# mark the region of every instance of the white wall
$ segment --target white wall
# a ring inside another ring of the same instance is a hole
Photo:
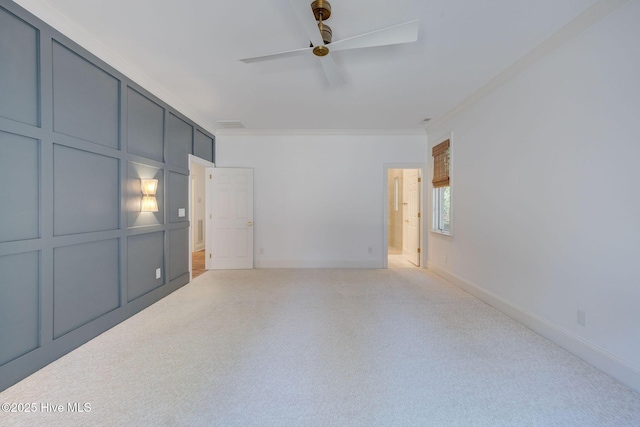
[[[452,211],[454,236],[450,238],[429,233],[428,240],[429,267],[497,306],[640,391],[640,24],[640,1],[631,1],[446,123],[428,130],[430,147],[452,131]],[[577,310],[587,312],[587,327],[577,324]]]
[[[254,169],[255,266],[260,268],[301,267],[382,267],[384,239],[384,191],[387,184],[384,163],[416,162],[426,158],[427,147],[426,134],[342,134],[216,135],[216,167],[246,167]]]

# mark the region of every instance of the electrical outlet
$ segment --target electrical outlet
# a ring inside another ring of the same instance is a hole
[[[186,209],[184,208],[179,208],[178,211],[178,217],[180,217],[181,218],[186,216]]]
[[[160,279],[162,277],[161,268],[157,268],[155,271],[155,273],[156,279]]]
[[[261,246],[259,249],[259,255],[263,255],[264,254],[264,250]]]
[[[368,254],[372,254],[373,250],[373,247],[372,246],[368,246]]]
[[[447,264],[448,262],[448,256],[445,252],[444,257],[444,263]]]
[[[587,326],[587,314],[585,311],[579,310],[577,312],[577,323],[582,326],[585,327]]]

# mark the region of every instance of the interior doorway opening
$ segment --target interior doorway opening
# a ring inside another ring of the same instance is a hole
[[[387,167],[386,179],[387,200],[386,207],[386,268],[413,268],[422,266],[421,234],[422,226],[422,168]]]
[[[190,213],[189,245],[191,280],[206,272],[205,261],[206,248],[207,242],[206,215],[208,199],[206,188],[206,168],[211,167],[215,167],[213,163],[207,161],[191,155],[189,155],[189,169],[190,173],[189,186],[189,203]]]

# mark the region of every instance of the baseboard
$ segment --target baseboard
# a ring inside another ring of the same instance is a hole
[[[263,260],[255,259],[254,264],[255,268],[273,269],[284,268],[382,268],[380,260],[376,259],[370,259],[366,260],[362,259],[358,260],[324,260],[320,261],[316,260]]]
[[[635,390],[640,392],[640,369],[633,366],[604,349],[574,334],[569,331],[503,299],[480,287],[432,263],[427,263],[427,269],[495,308],[580,358]]]

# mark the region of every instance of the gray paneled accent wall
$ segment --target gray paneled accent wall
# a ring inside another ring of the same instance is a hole
[[[14,241],[39,238],[39,144],[38,140],[0,131],[0,200],[2,204],[0,222],[0,242]],[[8,185],[19,180],[19,185]]]
[[[168,132],[169,156],[169,164],[173,166],[180,166],[188,163],[188,155],[192,153],[193,127],[175,115],[170,113],[169,116]]]
[[[0,268],[2,285],[2,298],[0,298],[0,336],[3,340],[0,346],[0,365],[8,362],[38,347],[39,343],[39,288],[38,271],[39,257],[37,251],[18,254],[0,256]]]
[[[177,228],[169,231],[169,253],[167,270],[168,270],[167,275],[171,281],[190,271],[189,270],[189,236],[187,228]]]
[[[127,106],[128,116],[127,134],[128,140],[128,152],[161,162],[164,161],[164,108],[163,108],[131,88],[128,88]]]
[[[38,92],[39,86],[38,65],[39,35],[37,29],[13,15],[0,12],[0,58],[11,58],[11,61],[0,61],[0,115],[7,118],[31,125],[38,125]]]
[[[164,262],[164,232],[156,232],[129,236],[127,240],[128,246],[128,272],[127,270],[129,284],[127,301],[131,301],[149,292],[165,283]],[[160,269],[160,277],[156,276],[156,269]]]
[[[213,142],[212,138],[206,135],[202,132],[200,130],[196,130],[195,134],[194,145],[193,151],[195,156],[207,159],[213,157]]]
[[[188,193],[181,190],[188,187],[188,173],[184,174],[176,172],[169,172],[168,187],[169,198],[168,209],[169,222],[172,223],[188,222],[189,217],[188,200]],[[179,209],[185,209],[184,216],[179,216]]]
[[[78,54],[54,40],[52,48],[53,64],[53,131],[116,149],[119,147],[119,115],[120,81]]]
[[[120,199],[119,180],[119,159],[77,149],[54,143],[53,148],[53,200],[54,236],[110,230],[115,230],[119,228]]]
[[[119,252],[118,239],[110,239],[54,248],[54,279],[53,283],[54,295],[54,338],[57,338],[119,307],[120,303]]]
[[[214,162],[215,138],[201,127],[11,1],[0,0],[0,391],[186,284],[189,279],[188,153]],[[141,212],[140,179],[158,179],[158,212]]]

